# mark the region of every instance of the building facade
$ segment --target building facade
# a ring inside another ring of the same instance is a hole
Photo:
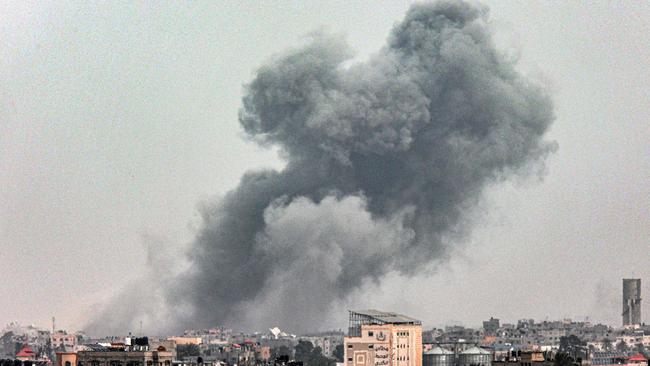
[[[350,322],[348,336],[344,338],[344,366],[422,366],[422,327],[420,321],[406,316],[394,313],[374,310],[365,310],[363,311],[350,311]]]
[[[75,334],[69,334],[64,331],[58,331],[50,335],[51,348],[58,349],[62,348],[68,350],[74,350],[74,348],[78,342],[78,336]]]
[[[623,279],[623,301],[622,322],[624,327],[637,325],[641,324],[641,279]]]
[[[499,327],[500,329],[500,324],[499,319],[496,319],[492,317],[488,320],[483,322],[483,328],[486,336],[494,336],[497,334]]]
[[[57,352],[56,355],[56,366],[76,366],[77,364],[77,354],[74,352]]]
[[[81,351],[77,352],[77,366],[171,366],[172,362],[172,354],[168,351],[117,351],[109,350],[107,351]]]

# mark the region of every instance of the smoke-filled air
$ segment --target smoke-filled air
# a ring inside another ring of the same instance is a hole
[[[307,44],[280,55],[258,68],[246,87],[238,120],[247,137],[259,144],[278,148],[287,165],[281,170],[250,171],[243,176],[238,186],[202,211],[202,224],[190,249],[188,270],[169,280],[163,295],[170,326],[185,327],[217,324],[279,326],[298,333],[326,318],[333,304],[344,300],[367,283],[381,284],[382,277],[393,271],[409,276],[448,255],[450,249],[467,238],[469,218],[487,186],[542,166],[544,157],[557,146],[543,138],[554,118],[552,101],[544,89],[516,71],[514,62],[496,51],[487,21],[487,8],[455,1],[413,5],[391,32],[385,46],[363,63],[351,62],[352,52],[340,37],[317,33]]]

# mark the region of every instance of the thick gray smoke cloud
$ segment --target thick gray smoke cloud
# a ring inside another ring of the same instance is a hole
[[[541,140],[553,119],[552,103],[544,91],[518,74],[495,50],[486,21],[486,10],[456,1],[413,6],[391,33],[386,47],[364,64],[343,67],[351,52],[340,39],[319,35],[303,48],[297,49],[260,68],[247,86],[239,121],[250,138],[261,143],[279,146],[288,163],[283,171],[250,172],[243,177],[239,186],[204,214],[204,224],[191,253],[192,271],[179,280],[178,296],[190,302],[195,322],[221,323],[228,319],[261,319],[299,331],[318,322],[332,302],[343,298],[366,280],[379,279],[391,269],[409,273],[444,253],[455,233],[464,231],[463,218],[488,184],[541,159],[553,146]]]
[[[191,268],[175,280],[167,299],[172,307],[184,308],[183,325],[188,326],[244,322],[263,326],[275,323],[294,331],[314,328],[327,315],[332,303],[342,300],[366,281],[379,281],[389,270],[411,274],[442,255],[468,230],[465,219],[487,185],[538,164],[556,145],[542,140],[554,117],[551,100],[542,89],[515,71],[514,65],[495,50],[486,21],[487,9],[456,1],[414,5],[392,32],[385,47],[363,64],[346,65],[351,53],[339,38],[316,34],[310,43],[260,67],[251,83],[247,85],[239,120],[249,138],[262,144],[278,146],[287,162],[284,171],[251,171],[242,178],[240,185],[203,213],[203,225],[192,246],[190,257]]]

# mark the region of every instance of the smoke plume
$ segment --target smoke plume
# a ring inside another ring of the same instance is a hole
[[[455,1],[414,5],[392,31],[385,46],[366,62],[350,65],[351,52],[340,38],[317,33],[307,45],[290,51],[258,69],[252,81],[246,85],[239,121],[248,137],[260,144],[279,147],[286,164],[285,169],[247,172],[236,187],[203,213],[203,222],[189,253],[190,268],[174,280],[166,298],[171,307],[184,309],[180,322],[187,326],[260,321],[256,325],[278,324],[296,332],[318,326],[334,302],[341,301],[367,281],[378,281],[391,270],[409,275],[445,254],[469,230],[466,219],[486,186],[539,165],[556,144],[542,139],[554,118],[551,100],[544,90],[518,73],[512,62],[495,49],[487,22],[487,9]]]

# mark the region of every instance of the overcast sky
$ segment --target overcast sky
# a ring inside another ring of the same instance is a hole
[[[305,34],[321,28],[344,34],[361,61],[381,47],[393,24],[403,17],[409,2],[187,2],[0,2],[0,309],[0,326],[14,320],[46,326],[54,315],[60,328],[80,328],[94,308],[145,271],[147,237],[180,252],[190,242],[199,220],[197,207],[236,186],[243,171],[259,167],[283,167],[274,150],[264,150],[244,140],[237,119],[243,84],[252,79],[253,71],[272,56],[302,42]],[[395,310],[423,319],[427,327],[452,323],[475,325],[492,315],[507,321],[528,317],[540,320],[584,316],[616,325],[620,324],[622,277],[640,277],[644,280],[642,297],[650,295],[650,2],[551,2],[487,1],[499,49],[512,57],[519,57],[519,71],[547,85],[553,92],[557,118],[548,137],[558,142],[559,150],[548,159],[546,175],[492,186],[481,206],[472,240],[457,247],[449,261],[411,279],[392,274],[379,286],[355,294],[347,305]],[[344,325],[346,315],[342,310],[340,320],[331,325]],[[650,300],[642,308],[648,322]]]

